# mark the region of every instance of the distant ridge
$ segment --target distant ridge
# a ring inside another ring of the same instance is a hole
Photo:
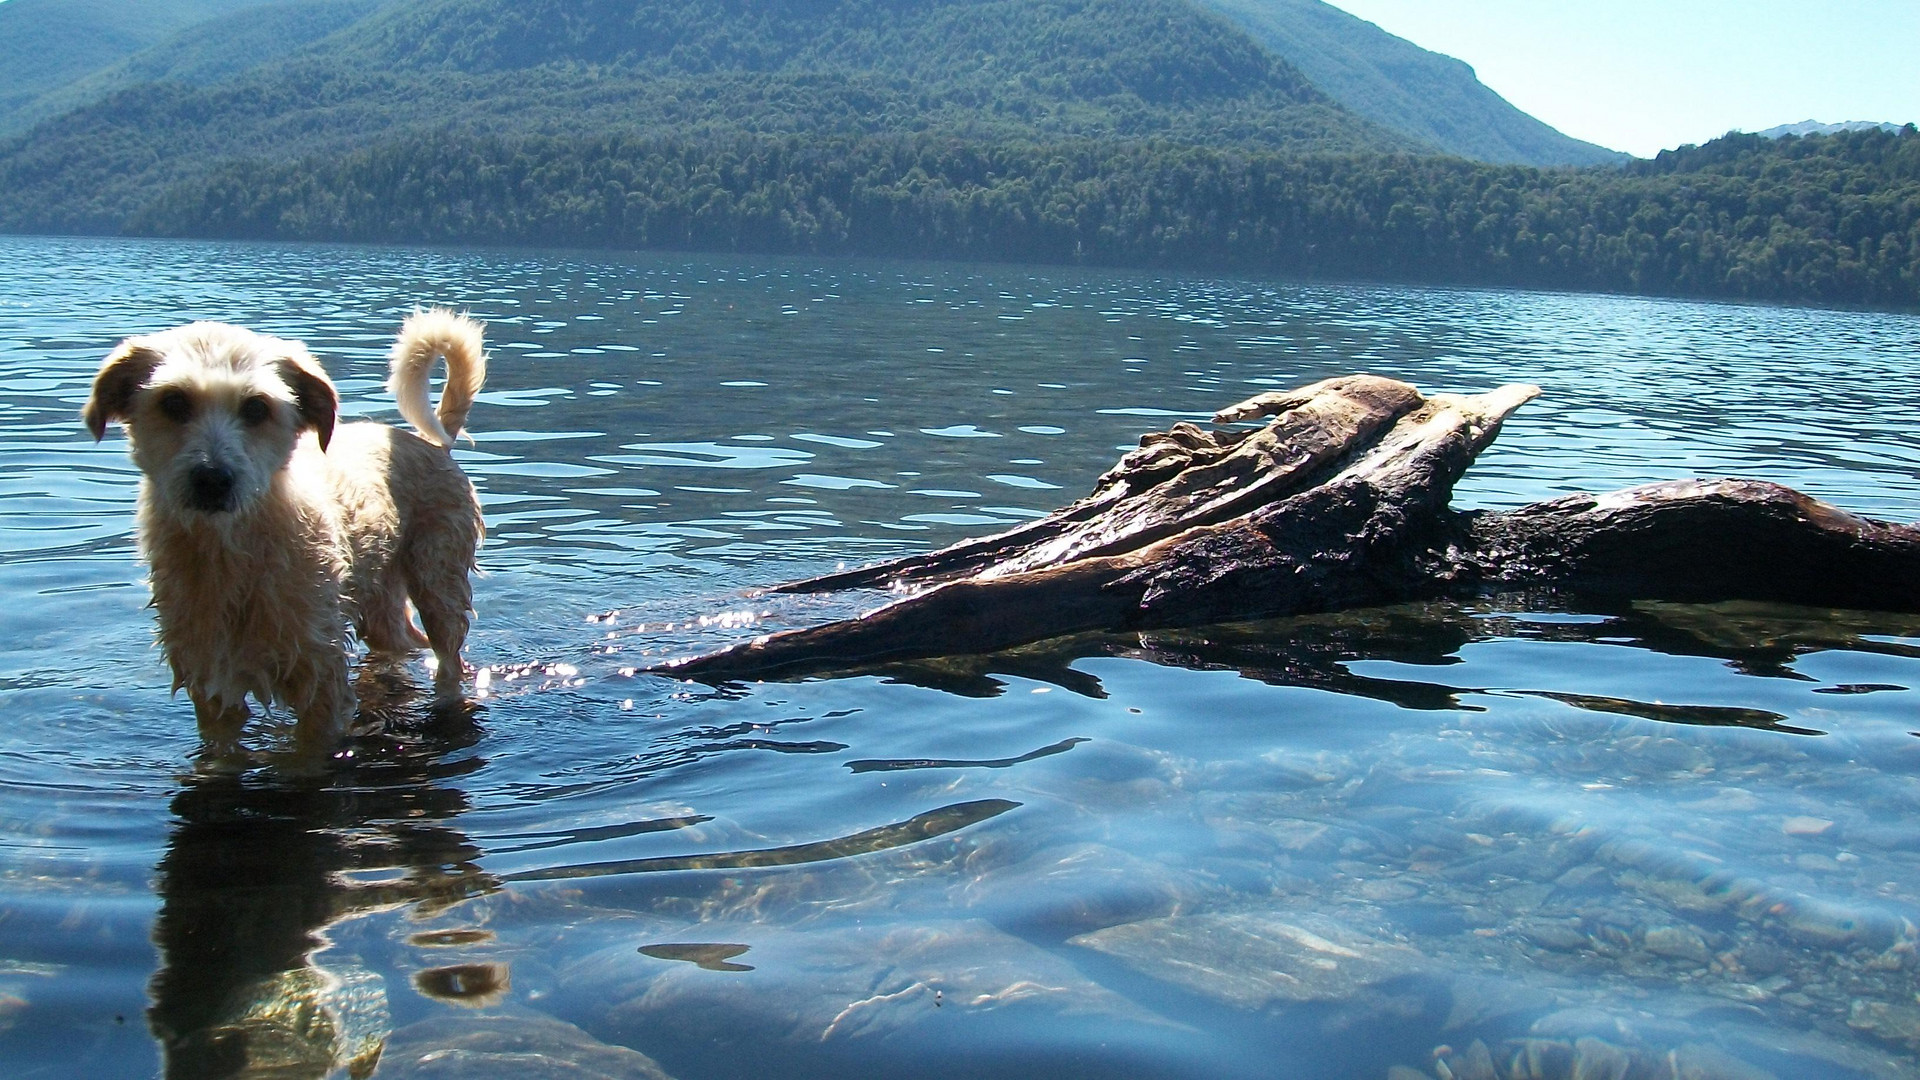
[[[1790,136],[1828,135],[1851,131],[1870,130],[1899,131],[1902,125],[1889,122],[1853,121],[1834,123],[1823,123],[1813,120],[1808,120],[1797,123],[1781,125],[1755,133],[1765,138],[1778,138]]]
[[[1630,155],[1571,138],[1513,106],[1479,81],[1472,68],[1460,60],[1429,51],[1320,0],[1194,0],[1230,18],[1268,48],[1298,68],[1327,95],[1363,117],[1452,155],[1499,164],[1522,164],[1546,167],[1622,164]]]

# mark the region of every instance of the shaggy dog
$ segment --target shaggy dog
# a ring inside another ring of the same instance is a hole
[[[484,528],[475,492],[448,452],[486,375],[481,325],[466,316],[435,308],[406,319],[392,352],[390,389],[419,436],[378,423],[336,424],[338,392],[304,345],[224,324],[202,322],[125,340],[106,358],[81,416],[97,441],[111,419],[125,424],[140,479],[138,547],[149,566],[158,640],[175,678],[193,702],[201,736],[212,747],[233,747],[249,714],[246,697],[291,711],[302,751],[329,752],[347,736],[357,708],[348,668],[349,624],[374,653],[404,653],[430,644],[437,659],[435,690],[442,699],[458,696],[464,669],[460,654],[471,622],[469,572]],[[448,375],[436,413],[429,402],[428,377],[436,358],[445,358]],[[407,612],[410,597],[425,632],[415,628]]]

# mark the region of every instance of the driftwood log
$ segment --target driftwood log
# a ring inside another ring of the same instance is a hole
[[[796,677],[892,661],[991,652],[1080,631],[1160,629],[1496,591],[1545,588],[1612,598],[1706,601],[1746,599],[1901,612],[1920,612],[1920,528],[1863,519],[1777,484],[1738,480],[1666,482],[1601,496],[1571,495],[1507,512],[1455,512],[1448,506],[1454,484],[1511,412],[1539,393],[1534,386],[1510,385],[1480,396],[1424,395],[1403,382],[1358,374],[1251,399],[1217,414],[1212,432],[1187,422],[1145,437],[1080,501],[1030,524],[927,554],[776,587],[781,593],[871,588],[900,592],[899,598],[859,617],[770,635],[656,670],[686,678]]]

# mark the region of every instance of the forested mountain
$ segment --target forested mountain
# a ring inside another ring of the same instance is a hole
[[[1492,163],[1546,166],[1619,164],[1628,158],[1624,154],[1572,138],[1516,108],[1480,82],[1471,67],[1460,60],[1428,51],[1321,0],[1199,0],[1245,28],[1257,40],[1302,70],[1316,86],[1346,107],[1387,128],[1451,154]]]
[[[194,24],[275,0],[8,0],[0,5],[0,131],[9,130],[8,116],[38,97],[153,45]]]
[[[892,255],[1161,266],[1323,276],[1920,306],[1920,133],[1910,127],[1776,140],[1737,135],[1623,167],[1538,168],[1428,155],[1431,147],[1358,117],[1323,96],[1303,74],[1226,19],[1181,0],[288,0],[277,8],[207,25],[117,69],[167,72],[0,142],[0,230]],[[270,62],[228,75],[218,43],[224,27],[252,25]],[[314,30],[356,1],[369,11],[330,32]]]
[[[142,83],[171,82],[204,85],[288,55],[396,0],[10,0],[0,4],[0,62],[0,101],[0,137]],[[1464,63],[1424,50],[1319,0],[1195,0],[1219,12],[1290,64],[1338,103],[1419,145],[1478,160],[1545,165],[1614,163],[1625,156],[1568,138],[1517,110],[1482,85]],[[426,57],[441,49],[457,69],[528,67],[541,62],[626,62],[688,50],[683,34],[669,33],[674,44],[658,49],[645,41],[646,22],[619,30],[627,5],[450,3],[368,28],[352,46],[363,58]],[[691,49],[718,45],[717,66],[743,62],[752,70],[769,70],[771,57],[750,55],[767,41],[752,28],[745,35],[707,35]],[[868,59],[846,41],[819,43],[802,26],[788,40],[814,46],[811,57],[793,57],[813,67],[859,65]],[[737,5],[722,17],[764,24],[805,11],[805,5]],[[942,56],[969,56],[950,41],[923,42]],[[935,29],[965,33],[965,19],[949,19]],[[696,7],[685,24],[712,15]],[[840,5],[816,2],[812,15]]]
[[[1220,19],[1180,0],[413,0],[387,7],[281,61],[205,87],[169,83],[138,87],[66,114],[0,147],[0,228],[37,231],[111,231],[168,185],[195,177],[223,158],[338,153],[412,132],[719,135],[744,133],[877,134],[939,133],[981,140],[1142,139],[1256,149],[1391,150],[1413,145],[1337,107],[1293,68]]]

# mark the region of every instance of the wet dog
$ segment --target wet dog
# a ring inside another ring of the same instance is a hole
[[[124,423],[139,471],[138,544],[149,569],[158,640],[178,690],[186,689],[208,747],[232,747],[250,714],[246,699],[286,708],[296,718],[295,739],[303,751],[331,751],[348,734],[357,708],[348,665],[351,629],[376,654],[404,653],[430,645],[436,657],[435,689],[440,698],[458,697],[464,670],[461,653],[471,623],[471,572],[483,527],[475,491],[448,452],[486,376],[481,325],[466,316],[435,308],[406,319],[392,352],[390,388],[417,435],[378,423],[336,424],[339,396],[306,346],[225,324],[202,322],[125,340],[104,360],[81,416],[97,441],[111,420]],[[428,378],[437,359],[444,359],[448,373],[437,409],[430,403]],[[425,633],[409,618],[409,599]]]

